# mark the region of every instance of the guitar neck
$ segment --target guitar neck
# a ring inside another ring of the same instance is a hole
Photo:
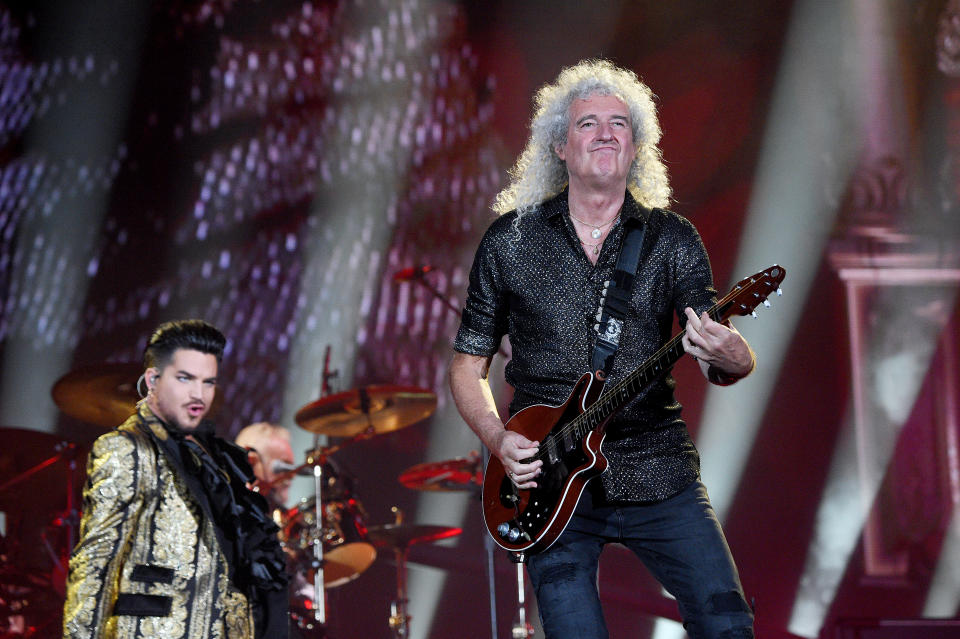
[[[585,423],[577,425],[584,432],[588,432],[620,410],[625,404],[635,397],[652,382],[670,370],[673,366],[685,353],[682,342],[683,331],[681,331],[617,385],[604,391],[595,403],[578,418]],[[721,322],[730,317],[733,304],[733,291],[706,312],[714,321]]]
[[[650,384],[671,369],[684,353],[681,331],[665,344],[645,362],[614,387],[604,390],[598,399],[564,429],[565,434],[574,434],[579,437],[584,436],[606,421]],[[773,290],[780,294],[779,287],[785,276],[785,270],[777,264],[740,281],[716,304],[706,312],[716,323],[725,321],[734,314],[742,315],[753,314],[758,303],[768,306],[767,297]]]

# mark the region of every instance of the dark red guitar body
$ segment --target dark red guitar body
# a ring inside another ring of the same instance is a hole
[[[607,461],[600,450],[605,434],[602,423],[579,442],[568,438],[570,450],[562,451],[564,441],[562,436],[552,440],[547,437],[575,419],[599,398],[602,384],[588,373],[581,377],[565,403],[560,406],[534,405],[518,412],[504,425],[507,429],[521,434],[534,442],[558,441],[558,462],[543,465],[543,471],[537,479],[538,487],[532,490],[520,490],[507,478],[502,464],[498,458],[491,456],[485,471],[483,489],[483,504],[488,530],[499,545],[510,551],[534,553],[544,550],[558,537],[570,519],[588,480],[602,473],[607,468]],[[515,518],[521,522],[521,537],[511,541],[497,533],[497,527]]]

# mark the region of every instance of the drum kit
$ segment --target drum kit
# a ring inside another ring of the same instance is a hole
[[[463,531],[458,527],[405,523],[402,511],[394,507],[395,522],[388,524],[366,526],[366,512],[352,491],[350,482],[337,471],[331,456],[350,444],[412,425],[431,415],[436,408],[436,397],[432,392],[415,387],[395,386],[368,386],[322,398],[301,408],[294,418],[299,427],[315,434],[339,438],[336,444],[307,451],[305,462],[276,475],[272,483],[287,481],[295,475],[311,475],[315,478],[314,495],[280,515],[282,541],[293,563],[290,571],[296,583],[291,601],[291,617],[306,636],[322,636],[325,622],[325,590],[338,587],[359,577],[376,560],[378,551],[392,550],[396,566],[396,598],[390,604],[389,628],[397,639],[409,637],[409,623],[406,570],[410,547],[456,536]],[[483,463],[479,455],[474,453],[467,457],[419,464],[406,469],[398,477],[399,483],[410,489],[422,491],[466,491],[479,497],[483,481]],[[524,572],[522,563],[512,556],[516,564],[518,610],[511,631],[511,639],[526,639],[533,636],[533,628],[526,620]],[[301,575],[313,581],[312,589]],[[491,584],[491,599],[495,598]]]
[[[352,491],[350,483],[337,469],[331,456],[349,445],[412,425],[430,416],[436,408],[436,395],[428,390],[410,386],[372,385],[323,397],[301,408],[293,417],[299,427],[314,434],[336,439],[336,443],[308,451],[303,463],[275,476],[272,483],[288,481],[292,476],[306,474],[314,477],[314,495],[280,514],[281,539],[291,561],[290,573],[295,576],[290,616],[304,635],[322,635],[326,618],[325,591],[345,584],[359,577],[376,559],[378,550],[391,549],[396,560],[397,576],[396,598],[390,605],[389,625],[394,637],[408,637],[410,617],[407,613],[406,562],[410,545],[428,543],[458,535],[463,531],[455,527],[404,523],[401,510],[394,508],[395,522],[383,525],[368,526],[362,504]],[[431,479],[420,469],[421,481],[428,487]],[[454,489],[454,483],[449,483],[447,490]],[[438,468],[434,475],[446,472]]]
[[[296,474],[314,477],[314,494],[293,507],[274,511],[292,579],[289,617],[303,637],[326,637],[326,591],[354,581],[375,562],[379,551],[392,551],[396,565],[396,599],[390,603],[389,628],[395,638],[409,637],[406,567],[410,547],[460,535],[460,527],[405,523],[401,510],[394,508],[394,523],[367,526],[367,515],[347,476],[339,472],[331,455],[349,445],[413,425],[430,416],[436,408],[437,396],[428,390],[408,386],[376,385],[330,394],[329,347],[325,356],[321,398],[301,408],[294,417],[299,427],[315,435],[314,448],[306,453],[304,462],[274,475],[273,484],[291,480]],[[80,510],[77,502],[88,448],[48,434],[26,429],[0,428],[0,613],[0,638],[51,636],[59,632],[68,563],[79,526]],[[50,392],[62,413],[101,429],[113,428],[133,414],[139,398],[136,385],[143,367],[133,363],[107,363],[76,369],[58,380]],[[477,454],[468,457],[414,465],[397,477],[402,486],[418,491],[465,491],[480,495],[483,463]],[[422,285],[456,314],[460,311],[423,278],[433,267],[422,266],[397,272],[394,280]],[[532,637],[532,628],[525,620],[523,571],[517,564],[519,616],[512,629],[513,639]],[[493,544],[487,539],[487,562],[491,601],[495,601],[492,564]],[[38,555],[46,562],[42,568],[27,560]],[[320,435],[337,443],[320,447]],[[211,415],[219,409],[220,394],[211,406]],[[494,613],[491,625],[495,635],[497,625]],[[36,538],[42,541],[40,553],[36,551]]]
[[[291,619],[302,637],[325,637],[325,592],[355,580],[375,562],[378,552],[391,551],[396,562],[396,598],[389,606],[389,626],[394,637],[408,637],[410,617],[407,613],[406,566],[409,547],[460,535],[458,527],[406,523],[397,508],[393,523],[372,526],[348,476],[341,472],[331,455],[347,446],[413,425],[431,415],[437,406],[435,393],[410,386],[374,385],[329,395],[302,407],[294,418],[300,428],[335,443],[307,451],[304,462],[274,476],[273,483],[288,481],[297,474],[314,477],[314,495],[291,507],[274,512],[291,575]],[[58,631],[70,551],[75,543],[81,513],[77,499],[89,446],[79,446],[50,434],[26,429],[0,428],[0,512],[5,513],[5,528],[0,535],[0,638],[45,636]],[[139,398],[134,385],[142,370],[137,364],[113,363],[80,368],[59,379],[50,392],[62,413],[103,429],[115,427],[132,414]],[[481,475],[479,460],[474,458],[417,465],[401,473],[399,482],[415,490],[479,490]],[[27,531],[29,521],[39,522],[43,565],[23,560],[36,553],[35,549],[17,541],[18,537],[36,538],[37,534]],[[25,499],[26,493],[51,497],[49,506],[41,499]]]

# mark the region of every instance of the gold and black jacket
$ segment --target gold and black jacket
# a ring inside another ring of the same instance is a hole
[[[262,497],[247,490],[244,483],[253,477],[242,450],[210,434],[198,438],[203,447],[163,424],[144,403],[124,424],[97,439],[89,456],[79,541],[71,556],[64,615],[64,638],[126,639],[161,637],[172,639],[247,639],[286,636],[286,593],[283,560],[273,523],[266,517]]]

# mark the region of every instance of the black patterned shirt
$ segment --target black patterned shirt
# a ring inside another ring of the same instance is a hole
[[[667,210],[641,208],[627,192],[620,216],[603,244],[595,267],[586,258],[569,216],[566,190],[520,217],[515,211],[501,216],[490,225],[476,252],[461,324],[453,346],[457,351],[478,356],[493,356],[505,334],[509,334],[513,354],[504,374],[516,391],[510,407],[511,414],[533,404],[562,405],[580,376],[589,369],[596,336],[594,328],[604,281],[612,278],[626,224],[647,224],[641,258],[617,354],[605,387],[610,388],[643,363],[672,336],[674,314],[685,324],[684,308],[690,306],[698,315],[716,303],[709,260],[699,235],[689,220]],[[673,397],[674,379],[668,375],[651,384],[624,408],[608,426],[603,449],[610,467],[602,476],[603,497],[610,502],[647,502],[663,500],[679,492],[699,475],[699,456],[681,417],[681,406]]]

